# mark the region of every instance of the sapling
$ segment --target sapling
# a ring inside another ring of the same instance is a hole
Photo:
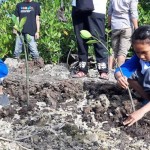
[[[24,40],[24,36],[22,34],[23,27],[26,22],[26,19],[28,18],[24,17],[19,21],[18,17],[17,17],[14,15],[12,15],[12,19],[14,24],[13,28],[15,29],[13,30],[16,30],[17,37],[18,35],[19,37],[20,38],[23,45],[25,55],[25,59],[26,73],[26,87],[27,101],[27,105],[29,105],[29,74],[28,61],[27,50],[26,45]],[[27,40],[31,40],[28,38],[28,34],[27,36]]]
[[[112,49],[108,49],[103,42],[96,37],[92,35],[89,31],[85,30],[81,30],[80,33],[80,35],[83,39],[88,40],[86,43],[89,44],[101,43],[106,50],[107,50],[108,54],[108,55],[112,55]],[[132,107],[133,111],[135,111],[135,107],[134,102],[132,97],[131,92],[129,88],[129,85],[127,88],[131,102]],[[122,71],[116,59],[114,59],[116,65],[119,69],[121,73],[122,76],[124,76]]]

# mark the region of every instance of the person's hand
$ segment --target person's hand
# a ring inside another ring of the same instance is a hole
[[[36,32],[35,35],[35,39],[39,39],[39,32]]]
[[[125,89],[127,89],[129,84],[128,83],[127,78],[124,76],[120,76],[117,80],[117,84],[121,87]]]
[[[123,122],[123,125],[126,125],[131,126],[132,125],[139,120],[144,116],[145,112],[144,113],[142,109],[140,109],[130,114],[127,119]]]

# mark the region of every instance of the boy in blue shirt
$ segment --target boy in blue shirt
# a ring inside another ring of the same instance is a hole
[[[142,26],[135,30],[132,36],[132,43],[134,50],[135,54],[131,59],[124,63],[121,67],[122,73],[123,71],[123,77],[119,69],[118,67],[115,72],[115,76],[117,80],[117,82],[122,88],[127,89],[128,85],[130,85],[134,90],[138,92],[141,97],[143,98],[143,102],[144,106],[136,111],[130,114],[129,117],[122,123],[125,125],[131,126],[133,124],[143,117],[144,115],[145,114],[150,111],[150,65],[150,25],[145,25],[147,26]]]

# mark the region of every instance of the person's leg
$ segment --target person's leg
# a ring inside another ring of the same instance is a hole
[[[117,58],[118,66],[120,66],[125,62],[126,58],[127,57],[123,55],[119,55]]]
[[[103,44],[99,43],[94,44],[94,47],[96,59],[98,72],[99,72],[101,77],[108,79],[108,74],[107,76],[108,68],[108,52],[106,48],[105,35],[105,16],[104,14],[94,13],[94,12],[89,16],[88,17],[89,28],[91,33],[91,34],[99,39]]]
[[[143,83],[144,91],[150,94],[150,68],[149,68],[145,71],[144,76]],[[150,98],[149,97],[149,99],[150,99]]]
[[[141,99],[142,104],[147,104],[145,103],[149,102],[150,98],[150,95],[148,91],[144,89],[146,88],[143,86],[145,81],[145,77],[141,72],[141,70],[136,70],[134,74],[128,79],[129,84],[139,95],[140,97],[141,95],[142,101]],[[150,68],[149,71],[147,71],[150,72]],[[149,89],[150,91],[150,88],[148,88]],[[147,75],[149,74],[150,75],[149,73]]]
[[[114,56],[112,55],[110,55],[108,59],[108,69],[110,70],[114,69]]]
[[[144,91],[143,87],[140,85],[138,81],[129,79],[128,81],[130,86],[144,99],[149,100],[150,99],[148,94]]]
[[[120,35],[120,39],[119,50],[117,56],[118,65],[120,66],[125,62],[128,51],[129,50],[131,46],[131,42],[132,30],[131,28],[126,28],[128,29],[122,29]]]
[[[115,63],[114,58],[115,60],[118,52],[120,40],[120,30],[119,29],[117,30],[112,30],[111,40],[112,48],[112,53],[109,57],[109,67],[110,71],[112,69],[114,69],[114,67],[116,64],[115,65],[116,61]]]
[[[20,36],[16,36],[16,40],[14,54],[14,58],[19,58],[22,51],[22,42],[20,38]]]
[[[74,30],[76,37],[78,49],[79,66],[79,76],[78,75],[78,74],[72,77],[80,77],[81,77],[88,73],[88,68],[87,64],[88,60],[88,45],[86,44],[86,40],[82,39],[80,35],[80,31],[84,29],[85,30],[89,29],[88,28],[85,22],[86,18],[87,18],[86,14],[83,13],[79,14],[76,13],[75,7],[73,7],[72,12],[72,18],[73,22]]]
[[[38,59],[39,57],[39,53],[37,48],[37,44],[35,40],[35,37],[33,36],[29,36],[31,35],[27,34],[25,35],[26,41],[28,44],[31,56],[34,58],[32,59]]]

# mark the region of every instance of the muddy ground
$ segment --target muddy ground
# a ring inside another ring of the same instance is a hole
[[[116,86],[116,82],[111,72],[109,81],[99,79],[96,69],[93,68],[89,70],[89,77],[81,79],[74,79],[70,77],[70,73],[66,65],[67,64],[53,65],[44,65],[42,61],[38,62],[29,61],[29,103],[27,103],[26,84],[26,77],[24,61],[20,61],[8,58],[5,62],[9,65],[9,74],[4,81],[4,90],[9,96],[10,102],[9,106],[0,108],[0,150],[45,150],[150,150],[150,118],[148,113],[142,120],[139,121],[137,126],[133,125],[132,127],[123,126],[122,122],[132,110],[131,103],[127,91],[121,89]],[[135,105],[136,105],[136,109],[142,106],[141,104],[137,99],[133,91],[132,93]]]

